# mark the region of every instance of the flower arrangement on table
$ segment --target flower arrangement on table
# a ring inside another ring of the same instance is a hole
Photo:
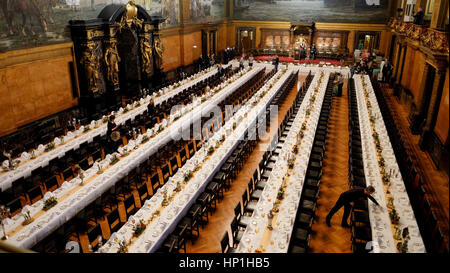
[[[128,107],[125,107],[123,111],[123,113],[127,113],[129,111]]]
[[[164,129],[163,125],[160,125],[157,130],[157,133],[161,133],[159,132],[163,131],[163,127]]]
[[[141,141],[141,144],[143,144],[149,141],[149,137],[146,135],[144,135]]]
[[[384,173],[382,177],[382,179],[383,183],[388,184],[390,181],[390,176],[386,173]]]
[[[113,165],[119,161],[119,159],[115,153],[114,156],[113,154],[110,161],[110,165]]]
[[[304,122],[301,127],[301,131],[302,133],[305,129],[306,131],[306,122]]]
[[[297,155],[299,151],[299,144],[295,144],[293,148],[293,153]]]
[[[83,132],[87,132],[91,129],[90,126],[85,126],[83,130]]]
[[[181,115],[177,115],[174,117],[174,121],[176,121],[181,118]]]
[[[306,111],[306,116],[309,117],[311,113],[311,109],[309,107]]]
[[[390,219],[392,224],[397,225],[399,224],[400,217],[397,212],[395,208],[393,209],[389,212]]]
[[[295,157],[293,157],[289,159],[288,162],[288,167],[289,169],[293,169],[295,165]]]
[[[146,226],[143,220],[142,219],[139,221],[140,222],[136,224],[133,229],[133,237],[139,237],[143,232],[146,228]]]
[[[64,143],[64,135],[63,135],[59,137],[60,141],[60,145]]]
[[[225,134],[223,134],[220,139],[219,142],[222,143],[225,141]]]
[[[201,101],[201,103],[204,103],[206,100],[206,98],[202,98]]]
[[[35,159],[36,157],[36,155],[34,149],[31,153],[31,159]]]
[[[23,223],[21,224],[23,225],[27,225],[34,221],[35,220],[31,217],[30,212],[29,210],[25,210],[27,211],[22,211],[22,214],[25,219]]]
[[[210,146],[208,150],[208,155],[212,155],[213,154],[215,150],[214,146]]]
[[[52,142],[48,144],[47,144],[45,148],[45,152],[47,152],[54,149],[55,148],[55,144]]]
[[[187,172],[184,176],[184,181],[187,182],[192,179],[193,175],[192,171]]]
[[[130,154],[129,153],[129,152],[127,148],[125,146],[122,151],[122,154],[120,154],[124,157],[125,157]]]
[[[105,116],[102,121],[103,123],[107,123],[109,121],[109,117],[107,116]]]
[[[284,199],[284,195],[285,191],[283,187],[280,187],[280,188],[277,194],[277,198],[278,200],[282,200]]]
[[[46,210],[50,209],[51,208],[57,204],[57,199],[55,197],[51,197],[49,198],[44,201],[44,205],[43,209]]]

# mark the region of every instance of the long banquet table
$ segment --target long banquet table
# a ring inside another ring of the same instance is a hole
[[[84,172],[86,184],[80,187],[81,180],[78,177],[68,182],[64,182],[63,185],[52,193],[48,192],[44,198],[31,206],[26,207],[30,211],[31,216],[38,215],[37,219],[33,222],[25,226],[20,226],[24,219],[23,214],[17,214],[11,219],[9,218],[5,220],[5,227],[7,232],[13,232],[7,242],[20,247],[29,248],[44,238],[53,231],[73,217],[86,206],[92,202],[122,178],[131,170],[147,159],[162,146],[181,133],[180,128],[186,129],[191,124],[201,118],[202,114],[207,114],[220,102],[264,68],[263,66],[255,67],[217,93],[205,103],[203,103],[171,124],[169,128],[155,135],[153,131],[149,130],[135,141],[130,141],[127,146],[127,150],[130,154],[111,166],[109,165],[112,155],[107,155],[105,159],[100,163],[96,162],[93,167]],[[44,200],[53,195],[58,199],[63,198],[58,204],[47,211],[43,212]],[[150,140],[142,144],[143,135],[147,136]],[[99,165],[105,171],[101,174],[97,174]]]
[[[330,74],[329,70],[321,77],[322,70],[318,70],[303,100],[299,110],[290,129],[264,189],[251,218],[237,249],[237,252],[246,253],[258,252],[271,253],[287,253],[290,238],[295,221],[295,217],[302,191],[310,155],[326,89]],[[269,213],[274,207],[275,202],[279,202],[278,213],[274,214],[272,221],[273,230],[268,229],[268,217]],[[304,122],[307,124],[306,129],[300,143],[297,155],[293,154],[293,148],[298,143],[299,139],[298,135]],[[276,201],[279,190],[284,186],[284,199]],[[309,100],[313,97],[315,88],[318,88],[317,98],[312,105]],[[295,159],[292,169],[289,169],[289,161]],[[323,79],[319,84],[319,78]],[[309,115],[306,113],[311,111]]]
[[[32,171],[38,168],[47,166],[51,160],[58,158],[62,158],[68,151],[78,149],[82,143],[91,142],[98,136],[104,136],[107,131],[107,127],[102,120],[93,120],[89,125],[90,130],[85,131],[85,126],[81,126],[78,130],[69,133],[64,137],[63,141],[59,138],[54,139],[55,148],[49,151],[45,152],[45,145],[41,144],[34,152],[36,158],[32,158],[32,154],[27,152],[23,152],[20,157],[14,160],[20,162],[18,167],[11,171],[0,171],[0,190],[3,191],[11,187],[13,182],[23,177],[24,178],[30,176]],[[133,105],[128,105],[127,108],[132,109],[126,112],[122,107],[116,114],[116,124],[123,124],[128,120],[132,120],[137,116],[145,112],[150,99],[154,100],[155,105],[161,103],[186,89],[211,76],[217,73],[216,67],[211,67],[200,73],[192,80],[187,79],[180,82],[180,86],[175,88],[165,88],[150,96],[143,98],[139,101],[140,107],[136,101]],[[199,99],[190,106],[192,108],[201,103]],[[225,68],[237,64],[233,61],[223,67]],[[7,168],[8,162],[2,162],[3,168]]]
[[[409,231],[409,239],[407,252],[412,253],[422,253],[426,251],[417,223],[394,152],[388,134],[369,76],[365,75],[356,75],[353,78],[355,83],[362,146],[364,170],[367,184],[375,187],[376,191],[374,194],[375,199],[381,204],[381,208],[369,201],[369,212],[372,234],[372,239],[376,246],[376,251],[383,253],[393,253],[400,252],[397,248],[397,244],[402,241],[399,235],[406,226]],[[373,129],[376,131],[382,149],[381,154],[385,161],[385,170],[389,177],[389,183],[383,182],[383,178],[379,166],[379,158],[374,142]],[[394,209],[400,217],[398,225],[391,224],[390,213]],[[367,98],[365,99],[365,89],[367,92]],[[363,86],[363,78],[366,85],[367,86]],[[396,232],[396,225],[398,229]]]

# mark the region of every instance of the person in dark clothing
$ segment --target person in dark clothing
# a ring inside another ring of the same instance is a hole
[[[392,72],[393,68],[391,64],[387,61],[383,67],[383,72],[382,70],[383,78],[382,82],[389,82]]]
[[[310,56],[312,60],[315,60],[316,58],[316,47],[314,43],[311,47],[310,52]]]
[[[115,123],[115,116],[113,115],[112,114],[109,118],[107,126],[107,132],[108,146],[108,150],[109,148],[108,154],[110,154],[114,153],[117,149],[118,143],[112,140],[111,135],[113,132],[119,130],[119,126]]]
[[[331,226],[330,222],[332,217],[340,208],[344,206],[344,214],[342,219],[341,226],[345,227],[349,227],[347,220],[349,216],[352,206],[354,206],[354,202],[362,198],[368,198],[377,205],[379,206],[378,202],[371,196],[375,191],[374,186],[369,186],[365,188],[355,188],[342,193],[334,206],[329,213],[326,218],[326,222],[328,226]]]
[[[423,23],[424,13],[422,8],[419,8],[417,12],[418,13],[415,13],[413,17],[414,17],[414,19],[413,23],[417,25],[423,25]]]
[[[155,110],[154,101],[155,100],[151,99],[147,107],[147,111],[149,116],[152,118],[153,118],[155,114]]]
[[[277,56],[275,56],[274,64],[275,66],[275,72],[279,71],[278,70],[279,62],[279,57]]]

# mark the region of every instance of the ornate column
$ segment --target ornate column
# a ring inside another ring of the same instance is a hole
[[[402,42],[400,42],[399,45],[399,53],[397,59],[397,63],[395,68],[394,83],[394,96],[399,96],[400,94],[401,85],[400,83],[401,75],[403,70],[403,66],[405,55],[405,50]]]
[[[442,93],[445,79],[445,75],[446,69],[438,68],[440,69],[436,69],[436,72],[434,80],[433,87],[431,95],[430,104],[428,110],[425,127],[424,128],[421,137],[419,141],[419,145],[422,150],[428,150],[428,144],[430,137],[435,125]]]
[[[411,133],[415,135],[420,134],[420,126],[424,117],[423,116],[425,101],[426,87],[427,79],[429,71],[429,65],[425,63],[424,73],[423,71],[421,85],[419,89],[420,91],[419,95],[417,108],[413,114],[412,117],[410,129],[411,129]]]

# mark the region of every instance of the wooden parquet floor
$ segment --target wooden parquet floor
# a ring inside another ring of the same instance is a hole
[[[445,171],[437,169],[429,153],[421,150],[418,144],[419,143],[420,135],[412,135],[409,128],[410,124],[408,116],[409,116],[409,109],[404,105],[402,105],[397,97],[393,96],[393,90],[386,84],[381,84],[390,109],[394,117],[396,125],[400,132],[406,148],[419,173],[424,179],[424,186],[425,190],[438,219],[439,225],[441,228],[445,237],[445,240],[448,245],[449,239],[449,178],[445,172]]]
[[[344,228],[340,226],[343,213],[343,208],[334,215],[331,221],[332,226],[328,227],[325,221],[327,215],[339,197],[341,193],[349,189],[348,182],[348,160],[349,156],[348,145],[349,138],[348,123],[348,108],[347,81],[345,81],[342,97],[333,97],[332,107],[330,115],[327,144],[323,162],[322,175],[315,219],[312,229],[309,253],[351,253],[350,229]]]
[[[188,253],[221,253],[221,248],[220,241],[227,230],[231,235],[231,229],[230,225],[234,216],[234,209],[237,203],[241,201],[243,192],[247,187],[249,181],[252,175],[263,155],[263,154],[271,139],[267,138],[268,140],[260,141],[255,149],[247,160],[237,178],[232,183],[231,189],[227,192],[225,192],[223,200],[217,204],[217,209],[215,213],[209,217],[209,221],[205,228],[200,228],[200,236],[194,244],[188,242],[186,247]],[[278,110],[278,127],[287,111],[291,106],[294,99],[297,93],[297,85],[290,92],[281,106]],[[302,83],[306,77],[299,75],[299,82]],[[276,128],[268,133],[270,137],[275,133],[277,126]]]

